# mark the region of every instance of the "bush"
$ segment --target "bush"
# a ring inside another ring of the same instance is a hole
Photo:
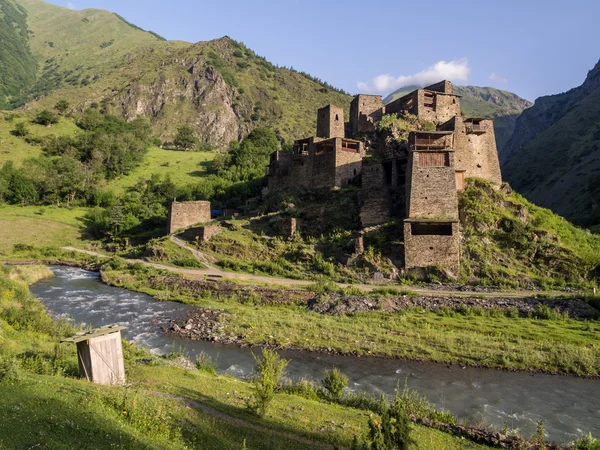
[[[325,370],[325,378],[322,382],[323,387],[327,390],[330,397],[332,399],[335,401],[339,401],[341,399],[343,391],[348,385],[348,379],[339,369],[335,368],[332,370]]]
[[[41,125],[47,126],[58,123],[58,117],[51,112],[47,110],[44,110],[37,114],[33,121],[35,123]]]
[[[393,404],[388,408],[383,405],[384,412],[380,421],[370,416],[368,424],[369,428],[366,440],[360,444],[355,437],[351,448],[355,450],[408,450],[410,446],[417,443],[410,436],[412,429],[409,416],[405,405],[400,397],[396,396]]]
[[[29,135],[29,130],[25,122],[17,122],[15,125],[15,129],[10,133],[13,135],[19,137],[25,137]]]
[[[209,374],[216,375],[217,373],[217,361],[215,360],[209,355],[202,351],[196,356],[195,361],[195,365],[198,370],[209,373]]]
[[[253,380],[253,397],[248,403],[248,408],[260,417],[264,417],[268,407],[274,397],[274,393],[285,368],[287,367],[289,361],[281,358],[275,351],[264,348],[261,357],[254,356],[257,366],[256,373]]]
[[[591,433],[573,442],[572,447],[576,450],[600,450],[600,440],[593,437]]]
[[[0,384],[11,384],[15,383],[19,381],[21,377],[21,368],[19,362],[14,358],[10,358],[4,357],[0,359]]]

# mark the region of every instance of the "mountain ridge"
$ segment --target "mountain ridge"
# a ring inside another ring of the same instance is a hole
[[[596,230],[600,229],[600,124],[598,120],[600,113],[600,61],[588,73],[583,84],[566,92],[537,99],[533,107],[525,111],[518,120],[513,136],[501,154],[503,173],[512,186],[533,202],[549,208],[576,223]]]

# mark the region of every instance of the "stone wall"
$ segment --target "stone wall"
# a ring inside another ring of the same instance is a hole
[[[280,236],[286,239],[291,239],[295,236],[297,228],[297,218],[289,218],[281,218],[278,225],[279,231]]]
[[[356,96],[355,96],[350,106],[350,125],[351,135],[346,137],[353,138],[362,133],[371,132],[375,130],[374,125],[380,119],[383,114],[383,108],[382,97],[377,95],[369,95],[361,94]]]
[[[493,121],[488,119],[481,120],[473,126],[472,120],[458,116],[451,119],[439,128],[454,132],[455,166],[457,170],[465,170],[465,178],[475,177],[485,179],[498,186],[502,183],[502,179],[494,131]]]
[[[199,223],[210,222],[211,220],[211,209],[210,202],[206,201],[191,201],[189,202],[174,202],[172,203],[169,215],[168,225],[169,235],[177,231]]]
[[[372,163],[362,167],[362,187],[360,197],[360,219],[362,227],[368,227],[382,224],[387,222],[391,219],[392,201],[388,186],[386,182],[382,163]]]
[[[447,220],[458,218],[458,204],[456,188],[456,177],[454,165],[454,152],[449,150],[435,151],[435,153],[444,153],[447,157],[447,165],[440,167],[422,167],[420,162],[423,155],[434,152],[428,151],[415,151],[410,152],[407,171],[406,190],[407,214],[408,218],[443,218]]]
[[[454,92],[453,86],[452,82],[446,80],[444,80],[426,87],[423,89],[442,93],[453,94]]]
[[[340,138],[336,144],[340,146],[336,146],[335,177],[335,187],[342,187],[359,174],[361,173],[363,156],[360,144],[358,150],[353,150],[341,148],[342,141]]]
[[[406,112],[410,114],[416,115],[423,120],[429,121],[438,124],[446,122],[455,116],[460,114],[460,105],[459,96],[423,89],[419,89],[408,94],[386,105],[385,112],[387,114]],[[443,82],[433,86],[440,85],[439,89],[444,89]]]
[[[460,266],[460,235],[459,224],[457,221],[453,222],[437,223],[433,224],[429,223],[424,224],[407,219],[404,224],[405,268],[412,268],[418,267],[441,266],[454,270],[458,270]],[[435,227],[431,233],[437,233],[441,227],[447,228],[448,234],[422,234],[427,232],[422,229],[429,226]],[[438,229],[434,229],[437,225]]]
[[[197,236],[198,236],[198,240],[206,242],[210,240],[213,237],[218,235],[223,232],[223,228],[217,225],[208,225],[199,228]]]
[[[344,113],[343,109],[334,105],[328,105],[318,110],[317,117],[317,132],[316,136],[327,139],[337,137],[345,137],[344,120]]]

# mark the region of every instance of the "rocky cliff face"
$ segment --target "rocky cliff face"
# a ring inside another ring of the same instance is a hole
[[[584,84],[563,94],[543,97],[537,100],[534,106],[523,113],[518,119],[514,134],[501,154],[503,177],[516,189],[533,202],[546,207],[581,225],[596,229],[600,228],[600,121],[600,62],[589,72]]]
[[[521,151],[527,144],[554,124],[567,114],[571,108],[589,94],[600,88],[600,60],[593,69],[589,71],[585,81],[582,85],[567,92],[555,95],[541,97],[537,99],[532,107],[524,111],[516,122],[513,134],[504,147],[500,149],[500,158],[502,164],[506,164],[513,156]]]
[[[202,61],[185,59],[178,62],[172,61],[157,72],[152,80],[136,80],[127,85],[115,98],[120,114],[129,120],[142,116],[150,117],[162,140],[167,140],[173,137],[178,127],[184,124],[191,125],[203,142],[215,145],[225,145],[233,140],[238,140],[249,131],[249,126],[245,125],[236,107],[234,99],[238,93],[236,87],[230,87],[216,69]]]

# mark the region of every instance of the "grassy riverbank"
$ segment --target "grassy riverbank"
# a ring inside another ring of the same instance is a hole
[[[596,344],[600,325],[598,320],[573,320],[552,310],[542,309],[530,318],[516,317],[513,311],[486,311],[475,308],[464,308],[457,312],[446,308],[433,312],[410,308],[393,314],[380,311],[343,314],[339,316],[326,315],[308,310],[305,304],[287,304],[267,305],[234,295],[227,296],[206,290],[200,295],[193,295],[166,281],[151,284],[152,277],[165,275],[144,267],[116,270],[109,270],[108,265],[103,272],[103,280],[110,284],[149,294],[164,300],[173,300],[226,312],[220,319],[224,327],[223,336],[234,336],[243,343],[361,355],[372,355],[497,368],[511,370],[527,370],[590,376],[600,376],[600,347]]]
[[[329,449],[333,446],[348,447],[354,435],[365,433],[369,412],[281,392],[277,393],[266,417],[261,419],[251,414],[245,405],[251,394],[251,384],[231,377],[214,375],[203,371],[178,367],[169,359],[155,357],[129,344],[124,345],[128,387],[98,386],[76,378],[77,364],[74,346],[59,343],[60,339],[73,333],[75,329],[67,323],[52,321],[39,301],[30,296],[26,283],[48,274],[38,267],[11,270],[0,265],[0,396],[7,406],[0,409],[0,448],[129,448],[176,449],[180,448],[217,449],[241,449],[245,440],[248,449]],[[484,447],[430,428],[414,426],[413,437],[421,448],[434,448],[442,450],[479,449]]]

